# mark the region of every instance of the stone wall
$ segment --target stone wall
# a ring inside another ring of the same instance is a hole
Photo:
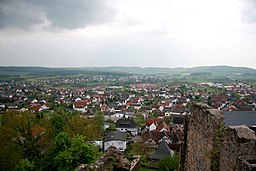
[[[192,107],[191,114],[185,117],[185,121],[184,140],[184,144],[182,148],[181,153],[180,170],[184,171],[203,170],[212,170],[212,162],[219,161],[219,166],[215,167],[216,170],[221,170],[225,171],[234,170],[256,170],[256,140],[255,133],[246,126],[241,126],[231,127],[224,129],[226,131],[219,131],[223,128],[224,117],[221,111],[216,109],[212,109],[208,106],[204,104],[198,103]],[[220,134],[217,134],[217,131],[222,132],[222,136],[220,138]],[[221,153],[216,153],[217,150]]]
[[[251,130],[246,126],[235,126],[233,127],[229,127],[226,132],[226,134],[224,138],[221,150],[220,170],[253,170],[253,169],[248,161],[256,161],[256,139],[255,132]],[[254,169],[256,170],[256,166]]]
[[[190,116],[184,121],[186,122],[185,131],[184,145],[181,156],[180,170],[190,171],[195,170],[211,170],[211,161],[212,153],[214,149],[214,140],[216,135],[216,131],[220,126],[221,122],[224,120],[223,115],[220,111],[216,109],[212,109],[208,106],[204,104],[199,103],[199,104],[193,106],[191,112]]]

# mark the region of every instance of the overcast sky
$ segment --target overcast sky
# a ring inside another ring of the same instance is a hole
[[[98,66],[113,66],[172,67],[188,67],[208,65],[222,65],[256,67],[256,0],[0,0],[0,65],[45,66],[55,67]]]

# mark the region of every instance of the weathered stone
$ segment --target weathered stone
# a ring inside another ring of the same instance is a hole
[[[93,164],[88,165],[84,164],[80,165],[76,170],[77,171],[129,171],[131,166],[129,160],[123,156],[123,155],[116,147],[110,146],[112,147],[109,147],[106,153],[98,160]]]
[[[240,125],[242,126],[230,126],[230,128],[235,130],[237,135],[237,137],[243,139],[241,138],[247,139],[256,140],[255,132],[250,129],[246,126],[244,125]]]
[[[208,106],[204,104],[200,103],[193,106],[190,115],[186,116],[185,121],[184,140],[184,144],[182,148],[181,155],[180,170],[211,170],[213,169],[212,165],[213,161],[218,161],[220,165],[214,169],[225,170],[256,170],[256,140],[255,133],[246,126],[236,126],[227,128],[226,131],[221,132],[221,136],[216,132],[220,132],[224,119],[223,114],[220,110],[212,109]],[[219,153],[215,152],[219,151]]]
[[[211,109],[207,104],[198,103],[192,107],[191,113],[188,117],[187,122],[185,128],[187,133],[185,139],[186,149],[182,150],[184,154],[183,153],[183,158],[181,162],[181,170],[211,170],[211,155],[214,149],[214,140],[216,136],[216,131],[220,126],[221,122],[224,120],[223,115],[220,111],[215,109]]]
[[[228,128],[224,137],[222,146],[221,150],[220,167],[221,170],[253,170],[252,166],[249,161],[256,161],[256,140],[255,133],[246,126],[242,125],[243,126],[233,126]]]

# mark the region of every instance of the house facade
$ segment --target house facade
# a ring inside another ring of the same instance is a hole
[[[127,136],[125,132],[115,131],[110,132],[106,133],[105,137],[104,138],[104,151],[105,151],[111,146],[113,146],[117,148],[121,151],[123,151],[127,148],[126,147]]]
[[[123,119],[119,119],[116,123],[116,129],[122,132],[131,132],[132,135],[135,136],[138,134],[139,130],[139,127],[138,129],[137,125],[133,119],[129,119],[121,118]]]
[[[87,104],[87,102],[85,101],[75,101],[73,104],[73,109],[84,113],[86,112]]]

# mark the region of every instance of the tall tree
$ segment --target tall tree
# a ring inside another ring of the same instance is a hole
[[[56,135],[62,131],[63,131],[64,127],[66,126],[67,122],[64,118],[64,117],[59,114],[54,114],[52,118],[50,120],[51,126],[53,127],[55,134]]]

